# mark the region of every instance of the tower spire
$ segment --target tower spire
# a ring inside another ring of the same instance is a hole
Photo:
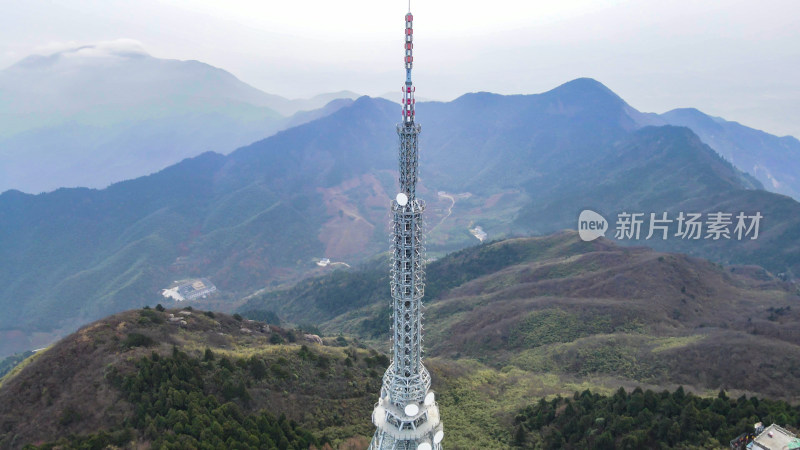
[[[411,75],[413,64],[413,16],[410,10],[405,17],[405,55],[404,60],[406,72],[406,81],[403,88],[404,92],[403,99],[403,113],[404,123],[408,124],[412,124],[414,120],[414,87],[412,81]],[[409,7],[410,9],[410,0]]]
[[[418,171],[418,135],[422,129],[415,122],[414,88],[411,77],[413,62],[413,16],[409,10],[405,17],[404,62],[406,73],[402,103],[402,123],[397,125],[399,140],[399,179],[400,191],[390,205],[393,215],[393,252],[390,283],[393,313],[391,330],[392,340],[392,361],[384,375],[379,399],[374,408],[372,419],[377,428],[368,450],[441,450],[441,442],[444,435],[434,394],[430,389],[431,383],[430,375],[422,361],[422,301],[425,283],[422,217],[425,203],[415,197]]]

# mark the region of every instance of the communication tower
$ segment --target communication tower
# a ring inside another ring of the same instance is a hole
[[[444,433],[428,370],[424,367],[422,359],[423,326],[422,301],[425,283],[423,234],[422,234],[424,202],[416,197],[416,187],[418,172],[418,136],[421,129],[415,122],[415,90],[411,77],[413,62],[413,16],[409,10],[405,17],[404,61],[407,78],[402,89],[402,123],[397,125],[399,140],[399,174],[400,191],[391,204],[393,218],[391,279],[390,283],[393,313],[391,332],[392,338],[392,362],[383,377],[380,397],[374,408],[372,419],[377,428],[368,450],[441,450]]]

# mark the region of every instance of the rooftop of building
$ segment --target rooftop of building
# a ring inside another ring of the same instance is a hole
[[[752,449],[775,450],[783,450],[800,448],[800,441],[797,439],[795,434],[775,424],[772,424],[764,429],[762,433],[757,436],[753,442]]]

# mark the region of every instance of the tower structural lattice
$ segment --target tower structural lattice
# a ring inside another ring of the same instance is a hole
[[[399,174],[400,191],[390,205],[393,215],[391,289],[393,315],[391,331],[392,341],[392,362],[383,376],[380,397],[373,410],[372,419],[376,429],[368,450],[441,450],[444,433],[434,392],[430,389],[431,377],[422,360],[423,349],[422,304],[425,281],[424,262],[425,254],[422,229],[424,202],[416,198],[416,187],[418,171],[418,138],[421,128],[415,121],[415,90],[411,77],[413,62],[413,16],[410,11],[405,17],[404,61],[407,78],[402,89],[402,122],[396,126],[399,139]]]

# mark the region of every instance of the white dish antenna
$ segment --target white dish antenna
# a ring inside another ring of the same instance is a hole
[[[405,406],[404,411],[407,417],[408,416],[415,416],[419,411],[419,406],[413,403],[410,403]]]
[[[406,206],[408,202],[408,198],[406,194],[401,192],[397,194],[396,198],[396,202],[401,206]]]
[[[377,426],[379,426],[384,422],[385,418],[385,410],[382,406],[378,406],[374,409],[373,414],[373,423]]]
[[[433,441],[436,445],[437,444],[441,442],[443,438],[444,434],[442,430],[439,430],[434,434]]]
[[[431,444],[427,442],[424,442],[420,444],[419,445],[417,448],[419,450],[432,450],[432,448]]]
[[[434,392],[429,392],[426,396],[424,400],[424,404],[427,406],[429,406],[433,404],[435,400],[435,396]]]

